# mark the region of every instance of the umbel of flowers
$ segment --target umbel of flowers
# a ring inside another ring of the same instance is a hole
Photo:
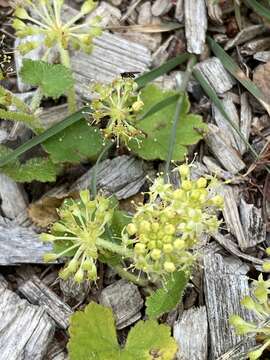
[[[131,223],[123,230],[123,242],[128,245],[134,244],[134,267],[146,273],[151,277],[156,275],[163,276],[176,271],[188,269],[193,263],[195,256],[190,250],[198,243],[202,233],[212,233],[216,231],[219,225],[216,215],[217,210],[221,208],[223,204],[223,197],[214,194],[210,183],[209,186],[206,178],[200,178],[197,180],[190,180],[190,169],[188,165],[182,165],[178,168],[181,178],[181,187],[175,190],[171,184],[166,184],[162,177],[157,178],[150,188],[149,195],[149,201],[145,204],[139,205]]]
[[[118,147],[122,143],[128,147],[128,142],[132,139],[136,139],[139,143],[138,135],[142,135],[141,131],[136,128],[136,118],[137,114],[142,108],[144,104],[140,98],[140,96],[137,83],[132,79],[119,77],[110,84],[95,84],[91,89],[96,93],[97,98],[91,102],[90,106],[92,110],[91,116],[92,116],[94,124],[99,125],[104,118],[108,117],[108,125],[102,130],[105,137],[115,139]]]
[[[100,255],[106,251],[120,255],[131,263],[131,268],[145,272],[152,281],[161,280],[167,275],[180,270],[188,270],[194,261],[195,255],[192,250],[199,240],[202,233],[214,233],[220,225],[215,212],[223,206],[223,198],[215,194],[212,187],[204,177],[194,181],[190,179],[189,165],[182,165],[178,168],[181,178],[181,185],[180,189],[175,189],[169,184],[164,183],[163,177],[158,177],[150,188],[148,195],[149,199],[147,203],[138,205],[135,213],[130,223],[122,229],[121,242],[115,243],[108,235],[108,230],[112,222],[115,206],[110,199],[99,195],[92,201],[88,190],[81,191],[79,200],[67,199],[59,212],[60,220],[53,225],[50,233],[40,235],[42,240],[54,243],[56,252],[44,255],[47,261],[52,261],[63,256],[68,256],[72,258],[60,273],[61,277],[65,279],[73,275],[78,283],[84,279],[97,280],[97,274],[96,263]]]

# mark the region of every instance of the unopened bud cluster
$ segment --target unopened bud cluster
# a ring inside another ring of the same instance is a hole
[[[250,296],[246,296],[242,299],[241,304],[247,309],[253,311],[258,320],[255,322],[251,322],[245,321],[242,317],[238,315],[234,315],[230,317],[230,322],[231,324],[239,335],[245,335],[250,334],[259,335],[261,340],[262,340],[262,344],[254,350],[248,353],[249,359],[253,360],[257,360],[262,356],[264,351],[270,346],[270,327],[268,323],[270,315],[270,305],[269,301],[270,287],[270,280],[264,280],[262,274],[260,274],[257,280],[252,281],[252,290]],[[270,272],[270,262],[266,261],[263,265],[264,271]],[[267,248],[266,251],[267,255],[270,255],[270,248]]]
[[[14,13],[15,18],[13,22],[13,27],[16,31],[16,35],[21,38],[31,35],[40,35],[44,36],[44,44],[47,48],[51,48],[55,45],[67,49],[70,45],[76,50],[81,49],[89,54],[92,49],[92,41],[94,37],[101,35],[101,28],[98,24],[100,19],[96,17],[85,22],[78,24],[77,22],[81,20],[84,16],[90,13],[96,6],[96,2],[92,0],[86,0],[81,7],[80,11],[69,19],[65,21],[62,20],[62,15],[64,0],[39,0],[35,1],[29,0],[25,0],[16,9]],[[40,45],[39,41],[28,41],[21,44],[17,49],[23,54],[27,53]]]
[[[222,208],[223,204],[223,197],[213,194],[211,187],[205,178],[201,178],[197,180],[190,180],[190,169],[188,165],[182,165],[178,168],[181,178],[181,188],[175,189],[169,184],[164,183],[163,178],[158,177],[150,188],[149,197],[149,202],[138,206],[137,211],[133,218],[132,222],[126,228],[123,233],[123,242],[127,245],[134,244],[134,267],[149,274],[158,274],[162,276],[180,270],[188,269],[193,263],[195,256],[191,250],[198,241],[203,233],[214,233],[220,225],[216,215],[217,210]]]
[[[65,268],[61,270],[60,277],[64,279],[73,276],[75,281],[80,282],[86,279],[95,281],[97,278],[96,262],[98,258],[98,251],[103,248],[101,243],[104,236],[106,225],[110,224],[114,210],[110,203],[110,199],[99,195],[93,200],[90,199],[90,194],[88,190],[80,191],[80,200],[67,199],[59,210],[59,221],[53,224],[51,229],[51,233],[45,233],[41,235],[42,241],[50,242],[54,244],[54,249],[65,249],[56,253],[47,253],[44,257],[46,261],[54,261],[60,257],[65,256],[70,256],[71,260],[67,264]]]
[[[104,118],[108,117],[108,122],[106,127],[102,130],[105,137],[116,139],[117,145],[118,147],[123,142],[127,147],[129,142],[132,138],[138,141],[138,136],[141,135],[141,131],[136,128],[136,119],[137,113],[141,110],[144,105],[140,98],[140,95],[137,90],[138,86],[134,80],[127,78],[117,78],[112,83],[107,85],[103,84],[95,84],[92,89],[96,93],[97,97],[96,99],[92,101],[91,105],[93,121],[98,126]]]

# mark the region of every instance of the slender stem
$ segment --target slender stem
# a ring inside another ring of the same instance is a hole
[[[76,95],[74,86],[73,86],[68,90],[67,94],[68,102],[68,107],[69,113],[73,113],[77,111]],[[62,65],[66,66],[67,68],[71,69],[70,59],[69,55],[68,50],[64,49],[60,43],[59,45],[59,49],[61,60]]]
[[[186,89],[188,82],[193,70],[193,68],[196,63],[196,57],[192,55],[191,56],[188,62],[184,78],[178,90],[179,92],[179,98],[177,102],[174,116],[173,123],[171,131],[170,140],[167,159],[166,161],[164,178],[165,182],[169,182],[170,163],[171,163],[173,155],[176,139],[177,128],[180,116],[184,102],[184,93]]]
[[[91,179],[91,196],[94,200],[97,194],[97,174],[99,166],[100,161],[102,160],[104,155],[114,144],[114,142],[110,142],[110,140],[104,147],[97,160],[95,165],[93,169],[93,175]]]
[[[112,242],[104,240],[105,239],[98,238],[96,241],[96,245],[101,248],[106,249],[112,252],[120,255],[125,257],[126,258],[132,258],[133,256],[133,251],[126,248],[122,246]]]
[[[126,279],[131,282],[137,284],[138,286],[145,287],[148,285],[149,285],[149,281],[147,279],[139,277],[127,271],[120,265],[115,265],[113,268],[121,277]]]

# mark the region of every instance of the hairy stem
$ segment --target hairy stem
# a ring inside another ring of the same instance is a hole
[[[100,238],[98,238],[96,242],[96,244],[97,246],[110,251],[114,253],[118,254],[126,258],[132,258],[133,256],[133,251],[128,249],[123,246],[117,244]]]
[[[180,86],[178,90],[179,92],[179,98],[176,104],[176,107],[171,131],[169,148],[165,168],[165,172],[164,176],[165,182],[169,182],[169,178],[170,166],[172,159],[176,140],[176,136],[177,128],[184,101],[184,93],[186,89],[188,82],[193,70],[193,68],[196,63],[196,57],[192,55],[191,55],[190,59],[189,59],[184,77]]]
[[[138,285],[138,286],[145,287],[148,285],[149,285],[149,281],[147,279],[139,277],[127,271],[120,265],[117,265],[113,267],[116,272],[123,278],[127,279],[129,281]]]

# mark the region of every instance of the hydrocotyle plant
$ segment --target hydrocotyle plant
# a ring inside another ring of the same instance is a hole
[[[247,309],[252,311],[257,319],[257,321],[251,322],[244,320],[241,316],[237,315],[232,315],[230,318],[230,324],[234,327],[237,334],[242,335],[256,335],[258,341],[262,343],[260,346],[253,350],[248,353],[249,360],[256,360],[260,358],[265,350],[270,347],[270,323],[269,325],[270,311],[269,299],[270,289],[270,280],[263,280],[263,274],[259,274],[258,280],[252,280],[252,285],[251,295],[247,295],[242,299],[241,304]],[[270,272],[270,261],[265,261],[263,265],[264,271]],[[270,256],[270,248],[266,248],[266,253]]]

